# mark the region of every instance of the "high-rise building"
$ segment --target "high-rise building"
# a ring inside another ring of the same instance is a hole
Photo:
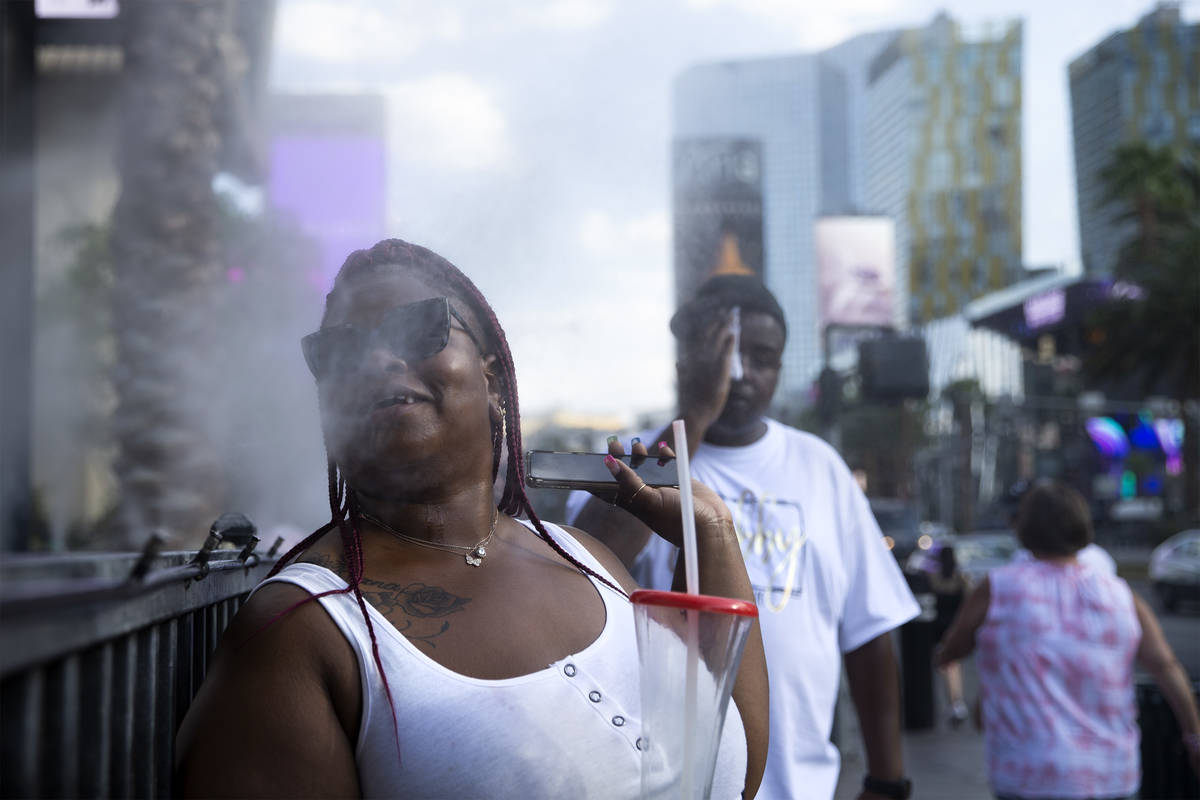
[[[762,275],[789,315],[789,334],[779,400],[787,405],[807,392],[822,360],[817,304],[814,224],[821,215],[857,213],[862,207],[861,132],[867,65],[892,36],[887,32],[863,35],[825,52],[696,65],[678,77],[673,92],[674,174],[677,295],[718,271],[747,271]]]
[[[967,27],[940,13],[928,27],[900,32],[871,63],[867,78],[865,134],[865,201],[872,212],[887,215],[896,222],[896,278],[901,298],[907,294],[906,315],[914,324],[952,315],[973,299],[1022,279],[1021,121],[1022,27],[1019,21]]]
[[[1178,4],[1160,4],[1130,29],[1114,33],[1070,63],[1069,70],[1081,257],[1085,273],[1095,275],[1110,274],[1123,242],[1129,237],[1132,223],[1118,219],[1118,210],[1104,206],[1100,175],[1120,143],[1140,140],[1155,146],[1200,147],[1200,24],[1185,24],[1181,19]]]

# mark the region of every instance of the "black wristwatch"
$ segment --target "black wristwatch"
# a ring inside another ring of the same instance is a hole
[[[884,780],[865,775],[863,783],[863,790],[871,792],[900,800],[908,800],[912,793],[912,781],[907,777],[903,777],[897,780]]]

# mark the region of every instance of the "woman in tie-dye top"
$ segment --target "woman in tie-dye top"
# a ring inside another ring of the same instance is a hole
[[[1153,613],[1122,579],[1079,563],[1075,554],[1093,539],[1087,503],[1076,491],[1055,482],[1036,485],[1024,498],[1017,516],[1018,539],[1036,558],[997,568],[972,592],[939,647],[936,659],[940,665],[963,657],[979,646],[977,661],[989,777],[994,792],[1001,798],[1126,798],[1137,792],[1140,781],[1139,740],[1133,681],[1133,661],[1155,678],[1179,721],[1194,769],[1200,772],[1200,724],[1188,677],[1174,655]]]

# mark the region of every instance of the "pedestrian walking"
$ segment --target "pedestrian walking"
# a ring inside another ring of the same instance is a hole
[[[1175,657],[1152,610],[1122,579],[1077,557],[1093,537],[1090,513],[1082,496],[1065,485],[1052,482],[1035,485],[1022,500],[1017,517],[1017,535],[1033,557],[994,569],[970,594],[937,651],[936,664],[943,665],[961,659],[976,649],[988,774],[993,791],[1001,798],[1129,798],[1140,784],[1140,754],[1133,670],[1135,663],[1151,675],[1164,694],[1179,723],[1193,768],[1200,774],[1200,723],[1188,676]]]
[[[936,598],[936,617],[934,632],[934,641],[939,641],[943,637],[958,613],[968,588],[967,578],[959,568],[955,550],[952,544],[946,544],[938,552],[938,569],[929,576],[930,586]],[[953,727],[959,727],[968,718],[968,709],[964,699],[962,668],[960,660],[953,660],[940,665],[938,669],[946,694],[949,708],[949,721]]]

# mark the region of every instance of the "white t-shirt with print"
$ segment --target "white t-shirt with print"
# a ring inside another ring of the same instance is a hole
[[[758,798],[832,798],[839,773],[839,753],[830,741],[843,655],[916,616],[919,609],[892,555],[887,550],[866,499],[839,454],[819,438],[767,418],[767,434],[747,447],[722,447],[703,442],[691,460],[692,475],[721,495],[733,514],[749,576],[754,587],[768,664],[770,691],[770,744],[767,767]],[[637,558],[632,573],[643,587],[670,589],[677,549],[655,535]],[[580,508],[585,495],[568,505]]]

